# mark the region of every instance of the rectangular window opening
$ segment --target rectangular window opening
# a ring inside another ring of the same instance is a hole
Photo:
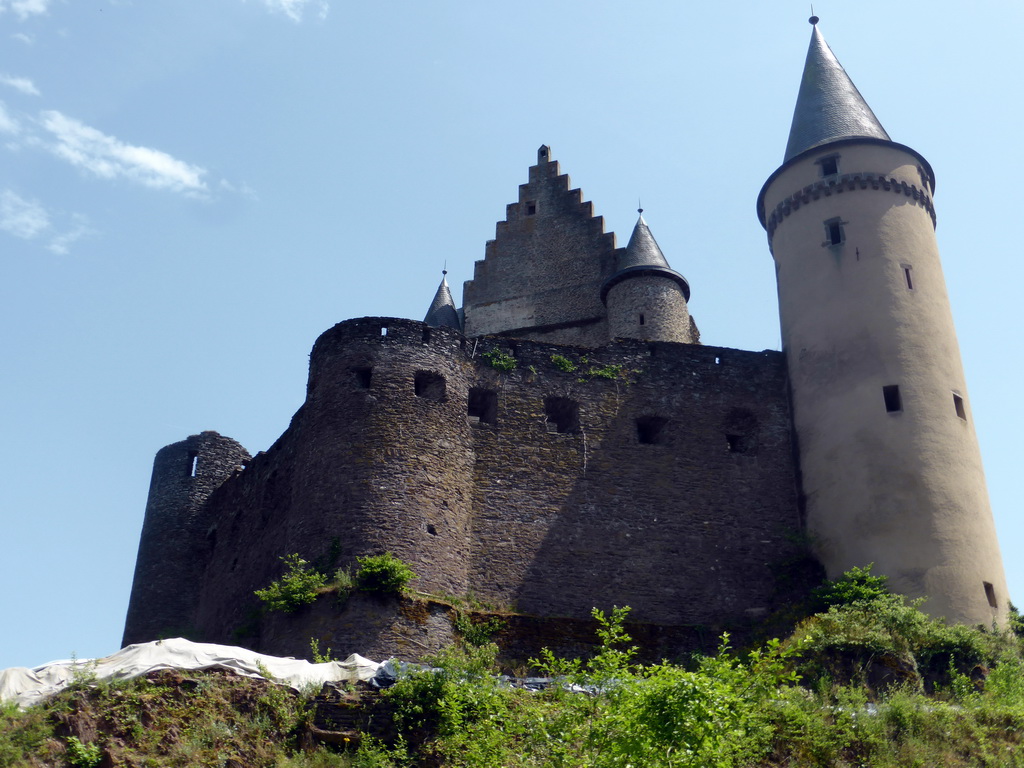
[[[534,201],[527,201],[526,204],[526,215],[531,216],[535,215],[537,211],[537,203]]]
[[[429,343],[431,336],[431,331],[430,327],[425,327],[423,330],[422,339],[423,343]]]
[[[985,594],[989,605],[994,609],[998,609],[998,604],[995,591],[993,585],[988,582],[983,582]]]
[[[967,417],[964,405],[963,398],[959,395],[953,392],[953,398],[955,410],[958,417],[966,422]]]
[[[371,387],[372,373],[372,367],[360,367],[353,369],[353,374],[357,388],[366,389]]]
[[[476,387],[470,388],[467,407],[467,415],[471,424],[496,424],[497,406],[497,392],[491,389]]]
[[[383,338],[384,337],[388,335],[388,327],[386,326],[382,326],[380,330],[380,334]]]
[[[888,385],[883,387],[883,394],[886,410],[889,413],[902,411],[902,403],[900,391],[898,385]]]
[[[640,314],[639,317],[639,325],[643,326],[644,324],[645,326],[645,318],[644,314]]]
[[[842,243],[842,229],[840,223],[831,223],[827,225],[828,229],[828,240],[830,245],[837,245]]]
[[[414,392],[417,397],[440,402],[446,400],[446,382],[443,376],[435,372],[423,371],[416,371],[414,378]]]
[[[906,285],[908,290],[913,290],[914,288],[913,281],[911,273],[912,269],[911,266],[903,265],[903,269]]]
[[[188,477],[196,477],[198,466],[198,454],[194,451],[189,452],[188,471]]]
[[[821,174],[825,177],[835,175],[838,173],[838,155],[831,155],[833,156],[824,157],[817,161],[821,168]]]
[[[546,426],[548,432],[557,433],[578,433],[580,429],[578,403],[568,398],[560,397],[547,397],[545,401]]]
[[[667,443],[668,433],[666,428],[669,420],[667,418],[655,416],[647,416],[636,419],[637,436],[639,444],[663,445]]]

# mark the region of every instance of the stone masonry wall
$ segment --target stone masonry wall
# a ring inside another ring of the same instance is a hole
[[[608,338],[605,310],[600,297],[601,283],[614,269],[615,236],[604,232],[603,218],[594,216],[592,203],[583,202],[580,189],[570,189],[569,176],[560,174],[558,162],[551,161],[548,147],[540,147],[537,164],[529,169],[529,182],[519,188],[519,201],[507,206],[506,220],[497,224],[496,238],[486,244],[485,260],[476,262],[473,279],[464,284],[465,334],[470,337],[498,333],[594,347],[604,344]]]
[[[313,349],[306,401],[283,436],[212,495],[206,509],[211,519],[197,611],[198,638],[246,644],[264,651],[295,653],[295,637],[325,635],[322,610],[289,618],[257,621],[255,591],[281,575],[280,556],[294,552],[328,570],[352,564],[358,555],[390,551],[412,564],[420,591],[476,597],[541,617],[587,618],[593,606],[631,605],[634,620],[658,625],[727,627],[757,619],[786,598],[787,562],[799,559],[799,518],[782,355],[632,340],[592,350],[497,338],[467,339],[457,332],[405,320],[364,318],[339,324],[321,336]],[[377,620],[382,636],[339,612],[335,648],[381,647],[395,630]]]

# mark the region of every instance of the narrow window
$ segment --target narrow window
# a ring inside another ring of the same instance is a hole
[[[415,396],[434,401],[444,401],[446,396],[446,383],[444,377],[437,373],[425,371],[417,371],[414,377],[414,386]]]
[[[643,326],[644,324],[645,326],[645,318],[644,314],[640,314],[639,317],[639,325]]]
[[[425,327],[423,330],[422,339],[423,343],[429,343],[431,336],[431,331],[430,327]]]
[[[189,451],[188,471],[188,477],[196,477],[198,465],[198,454],[194,451]]]
[[[994,588],[992,584],[988,582],[983,582],[985,592],[988,603],[993,609],[998,608],[998,604]]]
[[[668,432],[666,428],[668,423],[668,419],[656,416],[647,416],[636,419],[636,425],[638,442],[642,444],[662,445],[667,443]]]
[[[966,422],[967,417],[962,397],[954,392],[953,394],[953,398],[955,410],[958,417]]]
[[[383,337],[387,336],[388,332],[388,327],[386,326],[382,326],[380,330],[380,335]]]
[[[821,175],[824,177],[832,176],[838,174],[838,165],[839,155],[832,155],[820,159],[816,161],[820,166],[821,170]]]
[[[578,404],[569,398],[559,397],[547,397],[545,401],[545,410],[547,431],[554,433],[578,433],[580,429]]]
[[[352,370],[355,383],[358,388],[365,389],[370,388],[372,376],[372,367],[359,367]]]
[[[888,385],[883,387],[883,396],[887,412],[898,412],[902,410],[902,404],[901,397],[898,385]]]
[[[468,418],[471,424],[496,424],[497,402],[497,392],[491,389],[476,387],[469,390],[467,410]]]
[[[826,238],[825,245],[837,245],[842,244],[845,240],[843,227],[843,223],[840,219],[836,218],[824,222],[826,233]]]
[[[535,201],[528,201],[526,204],[526,215],[531,216],[535,215],[537,210],[537,205]]]
[[[908,290],[913,290],[914,288],[913,280],[912,275],[912,268],[908,265],[902,265],[905,281]]]
[[[751,411],[741,408],[734,408],[729,413],[723,424],[727,450],[731,453],[753,455],[757,454],[759,439],[759,426],[757,418]]]

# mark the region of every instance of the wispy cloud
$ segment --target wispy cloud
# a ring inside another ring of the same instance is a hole
[[[208,190],[203,178],[207,170],[179,160],[162,151],[146,147],[131,145],[54,110],[41,112],[41,126],[55,137],[56,141],[50,148],[57,156],[98,177],[108,179],[125,178],[155,189],[163,189],[200,196]]]
[[[0,231],[4,231],[22,239],[31,240],[51,227],[50,220],[48,213],[38,201],[25,199],[9,189],[0,191]]]
[[[37,15],[42,15],[47,13],[52,0],[0,0],[0,14],[10,11],[17,15],[19,19],[23,21],[32,16]]]
[[[89,225],[88,217],[75,213],[72,217],[71,228],[52,237],[47,247],[51,252],[60,255],[65,255],[69,253],[71,244],[87,236],[95,234],[95,230]]]
[[[328,0],[263,0],[264,5],[274,12],[282,13],[295,22],[301,21],[306,11],[309,10],[316,14],[318,18],[323,19],[327,16],[329,5]]]
[[[29,78],[15,77],[5,74],[0,74],[0,84],[8,86],[17,90],[26,95],[39,96],[40,92]]]
[[[0,133],[17,134],[21,131],[21,127],[17,119],[11,115],[4,103],[0,100]]]

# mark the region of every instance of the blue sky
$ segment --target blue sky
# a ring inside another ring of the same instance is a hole
[[[308,351],[318,334],[340,320],[367,314],[422,318],[446,261],[456,298],[544,142],[624,244],[641,197],[647,221],[673,266],[687,276],[704,343],[755,350],[780,348],[773,267],[753,205],[763,182],[781,161],[810,32],[805,3],[555,2],[265,0],[0,0],[0,396],[0,533],[6,589],[0,591],[0,668],[106,654],[119,646],[154,452],[204,428],[236,438],[253,453],[271,446],[303,399]],[[920,150],[937,172],[938,235],[1012,595],[1024,603],[1023,525],[1018,514],[1022,416],[1019,400],[1022,266],[1018,181],[1024,174],[1020,74],[1024,69],[1024,7],[1018,2],[953,3],[930,0],[835,2],[816,3],[823,34],[893,139]]]

